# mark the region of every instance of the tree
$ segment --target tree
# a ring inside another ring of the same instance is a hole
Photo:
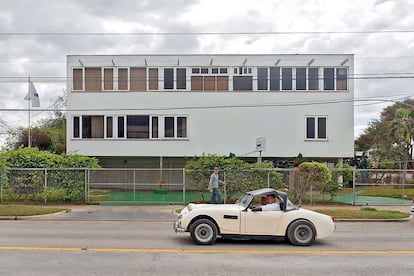
[[[222,172],[221,177],[225,176],[227,197],[231,197],[238,193],[242,193],[250,190],[267,187],[268,176],[269,174],[270,187],[277,189],[283,187],[284,185],[280,174],[274,170],[273,164],[269,162],[266,162],[250,164],[238,158],[234,155],[230,155],[229,157],[214,155],[206,155],[208,156],[197,157],[187,161],[185,168],[186,168],[186,173],[196,184],[201,196],[208,186],[209,179],[214,167],[218,167]]]
[[[54,111],[49,116],[49,118],[39,121],[31,130],[31,145],[36,148],[58,154],[66,152],[66,121],[64,113],[60,111],[60,107],[66,105],[66,100],[64,96],[60,96],[55,100],[54,107]],[[28,127],[22,127],[15,130],[9,130],[7,141],[7,148],[11,150],[16,149],[22,146],[27,148],[28,144]]]
[[[323,190],[324,190],[331,180],[331,173],[326,165],[316,162],[302,162],[297,168],[294,186],[296,196],[299,202],[299,206],[301,206],[305,197],[305,194],[307,190],[314,186]]]
[[[414,106],[414,100],[409,99],[403,102],[394,104],[386,108],[382,111],[379,119],[372,120],[365,131],[355,140],[355,149],[361,151],[370,152],[370,159],[379,163],[379,168],[399,168],[398,161],[405,160],[408,156],[408,160],[411,160],[411,155],[408,154],[407,134],[411,132],[413,127],[412,121],[413,115],[410,106]]]

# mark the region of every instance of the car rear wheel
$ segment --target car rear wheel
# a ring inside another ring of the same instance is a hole
[[[198,219],[198,220],[194,222],[191,226],[190,230],[191,236],[195,243],[199,245],[210,245],[214,244],[217,238],[217,235],[218,231],[216,226],[211,220],[207,219]]]
[[[315,228],[314,228],[313,224],[308,221],[304,220],[300,220],[293,222],[289,227],[287,233],[288,240],[294,245],[301,246],[306,246],[310,245],[314,242],[316,234]]]

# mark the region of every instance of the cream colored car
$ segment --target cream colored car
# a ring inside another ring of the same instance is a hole
[[[215,243],[217,237],[226,238],[249,239],[287,239],[294,245],[304,246],[312,244],[315,239],[321,239],[331,236],[335,230],[334,218],[323,214],[297,207],[289,201],[286,193],[272,189],[261,189],[259,190],[251,191],[241,196],[235,204],[195,204],[191,203],[182,210],[174,222],[174,228],[175,232],[190,232],[192,238],[196,244],[203,245],[210,245]],[[280,204],[280,211],[254,211],[262,208],[257,208],[260,203],[261,198],[269,195],[274,195],[276,199]]]

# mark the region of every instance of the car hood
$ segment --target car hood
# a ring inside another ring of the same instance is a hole
[[[239,205],[235,204],[197,204],[192,203],[188,204],[188,210],[191,211],[201,209],[205,209],[224,210],[240,210],[241,207]]]

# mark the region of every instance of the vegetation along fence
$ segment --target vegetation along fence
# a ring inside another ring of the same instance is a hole
[[[207,189],[211,170],[193,171],[182,169],[104,168],[97,169],[83,168],[59,169],[45,168],[39,169],[6,169],[6,174],[1,175],[0,198],[2,202],[39,202],[43,203],[78,202],[98,202],[102,204],[182,204],[192,201],[209,201],[210,195]],[[357,205],[410,205],[414,196],[414,170],[361,169],[349,168],[351,169],[331,169],[330,181],[326,183],[314,183],[305,187],[307,191],[304,202],[308,204],[316,204],[331,201]],[[225,183],[222,187],[224,202],[233,202],[241,193],[250,190],[268,187],[286,190],[294,200],[300,185],[305,185],[298,176],[296,169],[276,169],[224,170],[220,172],[220,177]]]

